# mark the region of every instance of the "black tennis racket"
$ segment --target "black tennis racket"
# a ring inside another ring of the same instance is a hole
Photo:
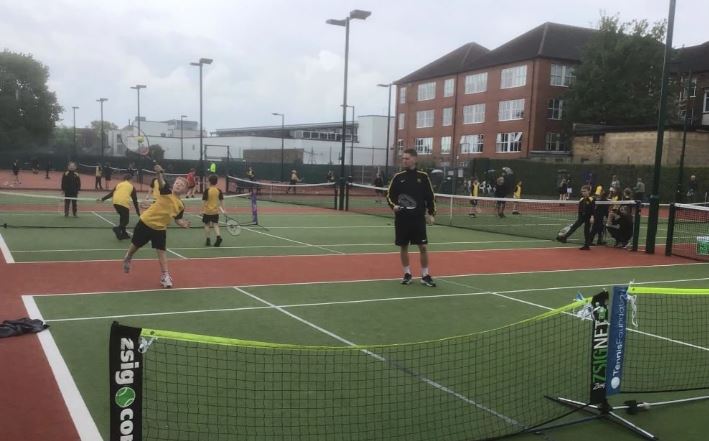
[[[225,222],[228,233],[233,236],[237,236],[241,234],[241,227],[238,221],[225,215],[224,216],[227,222]]]
[[[417,202],[412,196],[405,194],[400,194],[397,199],[397,205],[407,210],[412,210],[417,208]]]

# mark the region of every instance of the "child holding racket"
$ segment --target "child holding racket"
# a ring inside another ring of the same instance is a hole
[[[166,254],[166,232],[168,224],[173,220],[182,228],[190,228],[190,222],[182,218],[184,213],[184,205],[180,198],[188,189],[187,179],[177,178],[171,188],[165,181],[162,168],[157,164],[154,169],[160,184],[160,194],[156,201],[144,211],[134,229],[132,240],[123,261],[123,269],[125,273],[130,273],[132,257],[140,248],[149,242],[156,251],[160,265],[161,273],[160,284],[165,288],[172,287],[173,281],[168,271],[168,264]]]
[[[218,176],[213,174],[208,177],[209,187],[204,191],[202,199],[203,201],[203,213],[202,217],[206,238],[205,246],[211,246],[210,232],[212,228],[216,235],[214,246],[219,247],[223,241],[220,233],[219,220],[219,213],[226,214],[223,205],[223,193],[217,186]]]
[[[435,207],[434,192],[428,175],[424,172],[416,169],[417,153],[415,149],[407,149],[403,152],[402,159],[404,170],[393,177],[390,183],[387,195],[387,202],[395,214],[395,244],[400,247],[400,258],[404,273],[401,283],[407,285],[411,283],[412,277],[408,252],[409,244],[417,245],[420,252],[421,274],[421,283],[426,286],[435,287],[436,285],[429,273],[429,261],[427,251],[427,242],[426,224],[432,225],[434,221]]]

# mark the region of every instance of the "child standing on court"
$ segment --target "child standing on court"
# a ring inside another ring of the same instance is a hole
[[[210,230],[213,229],[216,235],[214,246],[219,247],[222,242],[222,238],[220,234],[219,219],[219,213],[225,214],[223,206],[223,193],[217,186],[218,176],[213,174],[208,177],[209,187],[203,192],[203,213],[202,220],[204,224],[206,239],[205,246],[211,246]]]
[[[156,251],[160,265],[161,273],[160,284],[165,288],[173,287],[173,281],[169,273],[166,252],[166,232],[168,224],[173,220],[182,228],[190,228],[190,222],[182,218],[184,213],[184,204],[179,197],[187,193],[187,181],[183,178],[177,178],[171,188],[165,181],[162,168],[157,164],[154,169],[160,184],[160,195],[141,215],[133,233],[131,244],[123,260],[123,269],[125,273],[130,273],[132,257],[140,248],[149,242]]]
[[[568,231],[563,234],[559,234],[556,239],[560,242],[566,243],[568,237],[571,236],[582,224],[584,227],[584,245],[579,249],[584,250],[590,250],[591,236],[591,227],[594,221],[595,202],[594,198],[590,195],[591,189],[590,185],[583,185],[581,188],[582,197],[579,201],[578,210],[578,216],[576,222],[570,226]]]

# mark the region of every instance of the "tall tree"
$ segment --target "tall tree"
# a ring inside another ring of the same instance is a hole
[[[575,70],[576,80],[564,97],[565,108],[563,116],[568,125],[575,123],[618,125],[654,124],[657,120],[664,52],[665,22],[658,22],[651,25],[645,20],[621,23],[618,16],[602,16],[599,23],[599,31],[590,39],[581,56],[581,63]]]
[[[49,77],[49,69],[30,55],[15,53],[5,50],[0,53],[0,149],[7,149],[45,144],[50,136],[59,116],[63,109],[58,103],[54,92],[49,91],[47,84]]]

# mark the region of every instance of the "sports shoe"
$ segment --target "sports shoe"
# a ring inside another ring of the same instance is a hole
[[[113,228],[112,226],[112,231],[113,231],[117,239],[121,240],[121,232],[120,227],[116,226],[114,226]]]
[[[436,284],[430,275],[426,275],[421,278],[421,284],[427,286],[432,287],[436,287]]]
[[[582,250],[589,250],[591,249],[589,245],[584,245],[578,249]]]
[[[211,246],[211,239],[209,238],[207,238],[205,242],[205,246]]]
[[[467,215],[470,217],[474,217],[472,218],[476,217],[476,213],[472,213],[472,212]]]
[[[222,237],[220,236],[218,236],[215,241],[214,246],[215,247],[219,247],[222,242]]]
[[[412,281],[412,275],[409,273],[405,273],[401,281],[401,284],[405,285],[409,285]]]
[[[126,231],[122,231],[124,232],[121,232],[119,239],[122,240],[126,239],[130,239],[131,237]]]
[[[125,259],[124,257],[123,264],[123,269],[124,273],[129,273],[131,269],[131,259]]]
[[[171,277],[168,273],[164,273],[161,275],[160,282],[162,287],[165,288],[170,288],[173,286],[173,282]]]
[[[558,236],[557,235],[556,240],[561,243],[565,243],[567,242],[567,238],[564,236]]]

